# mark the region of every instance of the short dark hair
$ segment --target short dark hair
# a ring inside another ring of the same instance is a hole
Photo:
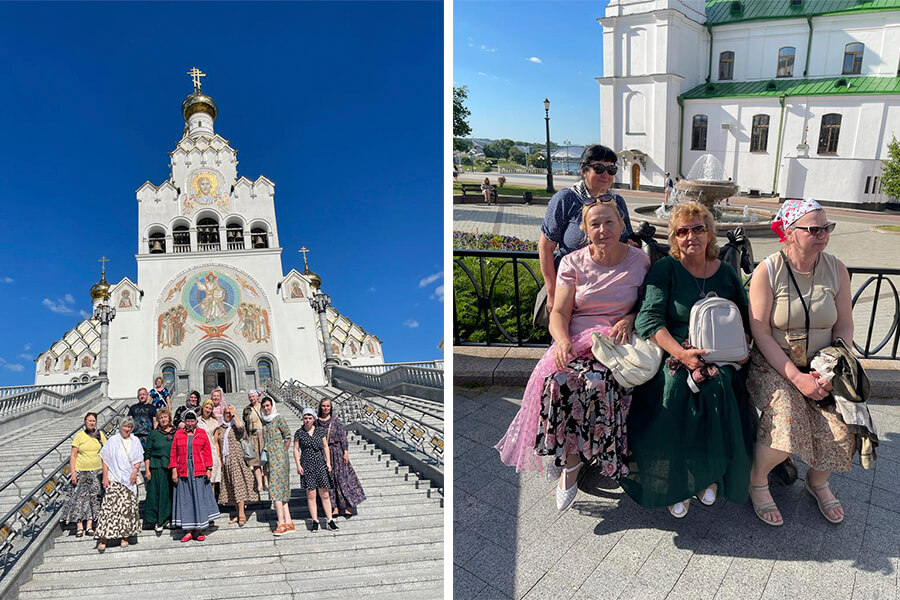
[[[619,157],[613,150],[605,146],[598,144],[594,144],[586,147],[582,153],[581,162],[583,164],[589,163],[597,161],[617,163]]]

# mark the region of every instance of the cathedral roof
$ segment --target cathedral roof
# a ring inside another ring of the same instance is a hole
[[[801,79],[785,78],[756,81],[731,81],[704,83],[684,93],[681,98],[689,100],[719,98],[762,97],[799,96],[869,95],[900,94],[900,77],[850,76],[842,76],[817,79]]]
[[[738,22],[769,19],[802,18],[839,13],[854,13],[900,9],[900,0],[802,0],[797,3],[786,0],[777,1],[771,0],[706,0],[707,25],[720,25]]]
[[[182,113],[185,121],[187,121],[191,115],[199,112],[203,112],[215,119],[217,115],[217,107],[212,98],[197,91],[195,91],[184,99],[182,106]]]

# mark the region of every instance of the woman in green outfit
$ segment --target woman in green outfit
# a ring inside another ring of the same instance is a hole
[[[274,401],[268,397],[264,397],[261,402],[262,410],[264,446],[264,451],[267,457],[269,488],[269,497],[275,506],[277,517],[277,527],[273,533],[277,536],[296,531],[289,512],[290,486],[290,475],[288,457],[288,449],[292,440],[292,433],[285,418],[277,413]]]
[[[169,476],[169,465],[172,441],[177,429],[172,423],[171,413],[167,407],[157,412],[157,427],[151,431],[147,438],[144,456],[145,463],[146,495],[143,518],[146,523],[152,523],[157,534],[161,534],[164,528],[171,520],[173,490],[174,486]]]
[[[628,420],[631,474],[621,479],[621,485],[629,496],[646,508],[668,506],[671,514],[677,518],[686,517],[691,497],[695,495],[705,505],[714,504],[717,492],[733,502],[746,502],[752,460],[753,430],[743,382],[732,366],[708,366],[701,358],[707,351],[686,345],[691,307],[710,292],[734,302],[741,313],[745,330],[749,332],[746,295],[736,272],[717,258],[714,219],[709,210],[696,202],[686,202],[674,207],[669,222],[670,255],[652,266],[646,278],[646,294],[635,323],[637,333],[656,342],[666,353],[666,360],[654,379],[634,390]],[[686,380],[690,375],[699,384],[699,393],[692,392]]]

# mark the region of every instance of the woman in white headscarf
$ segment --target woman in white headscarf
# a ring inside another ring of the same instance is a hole
[[[828,221],[824,209],[814,200],[786,200],[771,226],[783,244],[782,250],[764,259],[754,270],[749,293],[750,327],[756,344],[751,356],[753,376],[748,379],[748,390],[761,412],[749,489],[755,513],[770,526],[781,526],[783,519],[768,489],[768,474],[774,466],[794,454],[809,465],[804,486],[815,500],[822,515],[832,523],[840,522],[845,514],[842,507],[829,488],[828,479],[832,471],[850,471],[855,438],[832,406],[823,408],[816,404],[832,391],[831,384],[808,366],[817,352],[839,338],[849,342],[854,338],[849,273],[844,264],[833,256],[824,252],[835,224]]]
[[[120,424],[118,433],[110,438],[100,451],[103,472],[102,483],[106,491],[102,504],[95,536],[98,540],[98,550],[105,551],[107,539],[120,538],[122,548],[129,546],[128,538],[139,535],[141,527],[140,515],[138,510],[137,479],[143,457],[143,446],[132,434],[134,423],[131,417],[125,417]]]
[[[236,506],[237,513],[229,522],[243,526],[246,522],[246,517],[244,509],[245,503],[257,501],[259,497],[254,488],[254,478],[252,472],[245,462],[241,446],[241,441],[246,433],[245,426],[238,417],[236,408],[230,404],[225,407],[223,414],[223,423],[217,430],[215,434],[215,442],[220,450],[222,461],[222,480],[219,499],[219,504]]]

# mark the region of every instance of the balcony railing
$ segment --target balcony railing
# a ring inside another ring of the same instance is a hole
[[[222,248],[219,242],[214,242],[212,243],[198,243],[198,251],[203,252],[218,251]]]
[[[238,241],[227,241],[227,250],[244,250],[245,248],[243,240]]]
[[[453,335],[454,345],[546,346],[552,341],[547,330],[533,328],[531,321],[536,294],[543,282],[537,262],[538,252],[473,250],[456,249],[454,253]],[[852,302],[855,327],[854,348],[861,357],[876,359],[897,359],[900,340],[900,268],[848,267],[851,279]]]
[[[378,391],[384,391],[404,383],[437,389],[443,389],[444,385],[443,370],[416,367],[412,366],[401,365],[379,374],[365,372],[352,368],[338,366],[332,367],[332,376],[336,379],[354,385]]]
[[[174,253],[191,253],[190,243],[186,244],[173,244]]]

